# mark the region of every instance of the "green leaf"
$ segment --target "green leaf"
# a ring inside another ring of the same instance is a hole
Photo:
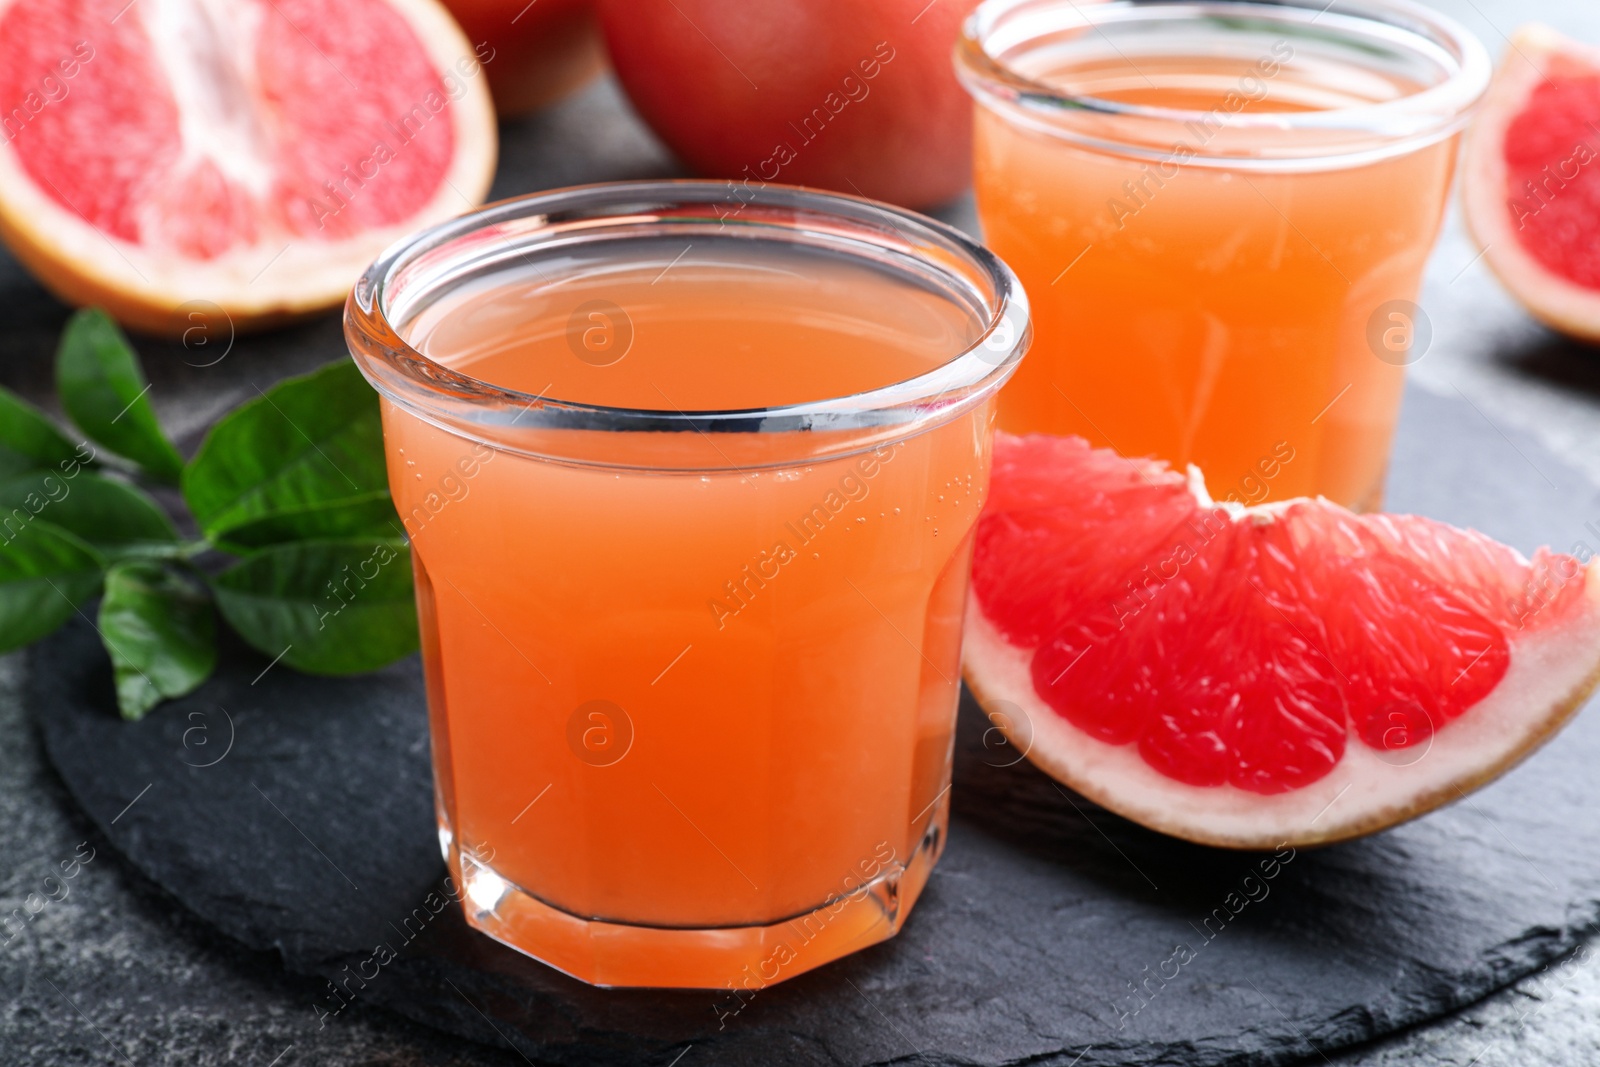
[[[74,470],[89,458],[81,453],[43,412],[10,391],[0,388],[0,479],[41,467],[63,471]]]
[[[165,513],[147,494],[123,482],[83,470],[71,476],[50,471],[38,470],[0,481],[0,523],[36,515],[68,531],[109,554],[145,543],[165,544],[177,540],[177,532]]]
[[[71,617],[77,607],[98,591],[106,560],[97,550],[72,534],[37,517],[22,525],[12,521],[0,523],[0,652],[9,651],[48,635]]]
[[[304,539],[393,538],[402,531],[389,496],[377,396],[348,358],[302,377],[290,379],[229,413],[213,427],[182,477],[184,496],[205,535],[221,545],[253,547]]]
[[[147,395],[148,385],[133,348],[112,320],[100,309],[86,309],[75,313],[64,331],[57,351],[56,368],[58,396],[71,419],[92,439],[133,462],[152,477],[176,483],[183,466],[182,458],[162,431]]]
[[[211,580],[219,610],[231,626],[256,649],[296,669],[313,674],[351,674],[374,670],[417,650],[419,642],[409,547],[400,540],[297,541],[256,552]]]
[[[359,538],[393,539],[404,531],[386,488],[380,496],[376,495],[364,500],[353,499],[332,505],[284,512],[219,532],[212,537],[218,547],[242,554],[258,548],[299,540]]]
[[[138,720],[162,700],[183,695],[198,687],[214,670],[217,659],[214,612],[204,586],[198,580],[173,567],[150,561],[125,561],[113,565],[106,576],[98,623],[104,644],[112,659],[119,706],[123,719]]]

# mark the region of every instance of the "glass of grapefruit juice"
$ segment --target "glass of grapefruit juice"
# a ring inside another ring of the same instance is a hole
[[[441,845],[472,925],[509,945],[595,985],[760,989],[896,933],[944,845],[972,529],[987,488],[995,397],[1030,339],[1026,299],[1007,268],[989,252],[940,223],[874,203],[768,185],[757,193],[723,183],[663,182],[593,186],[506,201],[426,232],[388,252],[361,278],[347,306],[346,335],[358,363],[381,395],[391,491],[412,545],[427,684]]]
[[[1486,85],[1490,65],[1481,45],[1456,23],[1406,0],[1324,0],[1078,3],[1073,0],[987,0],[968,21],[957,49],[957,69],[975,99],[974,177],[978,211],[987,241],[1015,270],[1033,298],[1038,334],[1035,351],[1000,397],[999,427],[1008,431],[1082,435],[1097,445],[1202,467],[1215,496],[1250,503],[1314,493],[1363,510],[1378,507],[1406,364],[1426,350],[1429,326],[1414,304],[1424,264],[1438,232],[1462,126]]]

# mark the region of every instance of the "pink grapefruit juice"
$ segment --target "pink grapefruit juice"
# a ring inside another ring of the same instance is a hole
[[[1306,24],[1270,25],[1242,4],[1234,22],[1198,17],[1188,30],[1149,7],[1115,3],[1072,8],[1067,18],[1098,23],[1075,38],[1017,47],[1002,60],[1011,76],[1068,101],[1090,102],[1045,115],[1003,101],[975,84],[975,191],[985,239],[1017,272],[1034,301],[1038,338],[1031,357],[1000,396],[1000,429],[1077,435],[1121,453],[1201,466],[1218,494],[1249,503],[1318,493],[1356,509],[1378,507],[1407,364],[1425,351],[1428,327],[1414,305],[1423,268],[1440,226],[1454,164],[1459,124],[1403,142],[1351,129],[1366,120],[1377,130],[1400,127],[1382,109],[1407,108],[1431,76],[1414,63],[1373,59],[1399,47],[1380,34],[1363,50],[1338,51],[1334,44],[1350,20],[1281,8]],[[1206,14],[1225,16],[1230,5],[1213,3]]]
[[[986,491],[994,403],[989,398],[931,428],[832,457],[783,463],[784,434],[645,433],[644,455],[699,457],[678,470],[551,460],[477,442],[386,399],[383,410],[392,492],[413,547],[443,836],[467,886],[469,917],[493,935],[598,984],[748,987],[782,979],[895,932],[943,844],[972,530]],[[696,239],[693,245],[634,242],[581,263],[509,271],[435,301],[398,328],[411,347],[443,367],[535,398],[669,413],[781,407],[860,393],[928,373],[972,345],[986,325],[945,296],[840,256]]]

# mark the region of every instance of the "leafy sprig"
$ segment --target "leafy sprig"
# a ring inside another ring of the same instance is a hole
[[[388,492],[377,397],[348,359],[282,382],[229,412],[213,427],[187,463],[159,425],[136,352],[111,319],[96,309],[74,314],[63,334],[55,359],[59,403],[85,439],[76,443],[45,414],[15,394],[0,388],[0,653],[46,637],[100,596],[96,625],[112,663],[119,708],[124,718],[137,721],[159,702],[191,692],[209,677],[217,663],[217,613],[247,644],[295,669],[321,675],[371,671],[415,651],[418,641],[409,550]],[[144,486],[177,484],[200,537],[188,540]],[[100,448],[119,460],[101,462]]]

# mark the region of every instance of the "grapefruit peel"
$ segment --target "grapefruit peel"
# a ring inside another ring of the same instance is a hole
[[[1102,807],[1156,831],[1201,844],[1238,849],[1270,850],[1285,845],[1308,847],[1359,837],[1391,827],[1461,798],[1506,772],[1551,738],[1572,717],[1600,681],[1600,555],[1583,565],[1569,557],[1540,557],[1573,561],[1551,608],[1560,617],[1505,633],[1511,654],[1504,674],[1489,694],[1434,730],[1423,745],[1386,752],[1361,742],[1352,723],[1342,755],[1327,773],[1300,787],[1273,793],[1256,792],[1230,784],[1194,786],[1163,774],[1146,762],[1138,743],[1112,744],[1092,736],[1050,706],[1034,685],[1035,648],[1013,643],[985,609],[977,581],[967,606],[963,652],[964,677],[972,693],[1010,745],[1051,776]],[[1424,538],[1433,531],[1497,550],[1529,567],[1529,560],[1479,534],[1408,516],[1357,516],[1324,499],[1302,499],[1251,506],[1211,501],[1199,471],[1191,466],[1185,486],[1197,505],[1233,524],[1273,524],[1305,507]],[[1001,434],[996,439],[997,483],[1003,477],[1001,457],[1031,439]],[[1139,460],[1141,470],[1175,476],[1163,464]],[[1435,577],[1461,561],[1435,559]],[[983,523],[997,521],[988,511],[980,522],[980,570]],[[1078,472],[1060,469],[1058,478],[1073,479]]]

